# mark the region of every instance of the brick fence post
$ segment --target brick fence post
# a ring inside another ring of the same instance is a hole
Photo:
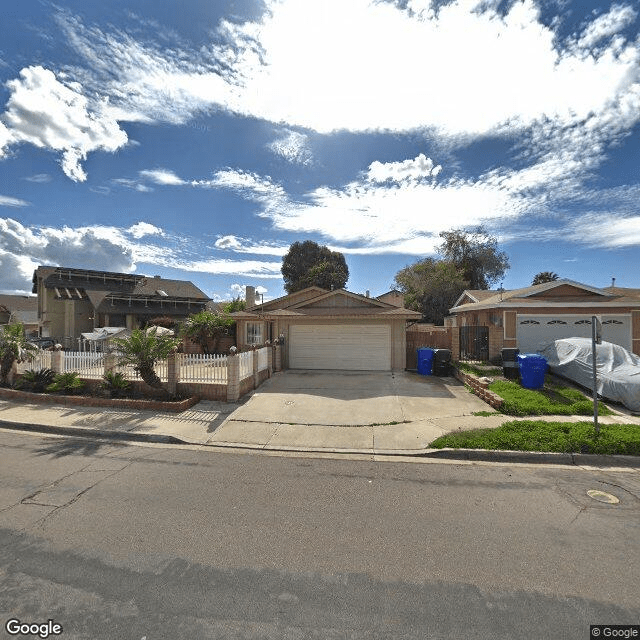
[[[267,357],[268,371],[268,375],[270,378],[272,374],[274,369],[273,365],[274,355],[273,347],[270,344],[267,348]]]
[[[252,350],[252,360],[253,382],[253,387],[254,389],[258,388],[259,384],[258,361],[258,350]]]
[[[176,351],[172,351],[167,358],[167,377],[168,379],[167,388],[170,394],[175,395],[177,390],[177,384],[179,381],[180,366],[179,359],[179,355]]]
[[[104,357],[104,374],[111,373],[116,369],[117,361],[117,356],[111,353],[107,353]]]
[[[460,331],[458,327],[454,326],[455,327],[451,327],[451,342],[452,360],[457,361],[460,359]]]
[[[235,402],[239,399],[240,393],[239,368],[239,355],[229,355],[227,358],[227,402]]]
[[[63,362],[64,352],[61,350],[54,350],[51,355],[51,369],[56,373],[62,373],[63,369]]]
[[[274,371],[282,371],[282,346],[278,343],[274,348]]]

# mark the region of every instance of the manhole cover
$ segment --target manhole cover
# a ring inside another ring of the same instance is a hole
[[[599,490],[594,490],[592,489],[587,491],[587,495],[592,498],[598,501],[609,504],[618,504],[619,500],[616,496]]]

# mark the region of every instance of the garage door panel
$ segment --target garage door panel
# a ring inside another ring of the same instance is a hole
[[[517,340],[519,349],[523,352],[535,352],[540,350],[551,341],[558,339],[577,337],[591,338],[591,315],[540,315],[518,314],[517,319]],[[603,314],[599,317],[603,320],[602,337],[604,341],[612,342],[630,350],[631,346],[631,323],[629,315],[607,315]]]
[[[312,369],[373,370],[391,370],[391,328],[387,325],[295,325],[290,327],[289,368]]]

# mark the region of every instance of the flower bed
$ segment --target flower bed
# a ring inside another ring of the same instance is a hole
[[[41,393],[35,393],[6,388],[0,388],[0,399],[10,400],[36,404],[52,404],[68,406],[104,407],[164,411],[177,413],[182,412],[192,407],[200,401],[199,396],[193,396],[183,400],[175,401],[144,399],[112,398],[76,395],[61,395]]]

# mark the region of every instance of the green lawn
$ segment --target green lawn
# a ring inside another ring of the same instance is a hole
[[[518,416],[539,415],[593,415],[593,402],[577,389],[553,382],[547,376],[543,390],[532,390],[524,388],[517,383],[512,381],[498,380],[489,385],[489,389],[505,400],[500,411],[508,415]],[[599,415],[613,415],[612,411],[599,401],[598,406]]]
[[[585,453],[615,455],[640,455],[640,425],[630,424],[601,425],[599,438],[595,437],[593,422],[548,422],[528,421],[510,421],[495,429],[484,429],[456,432],[442,436],[430,444],[431,448],[466,448],[475,449]]]

